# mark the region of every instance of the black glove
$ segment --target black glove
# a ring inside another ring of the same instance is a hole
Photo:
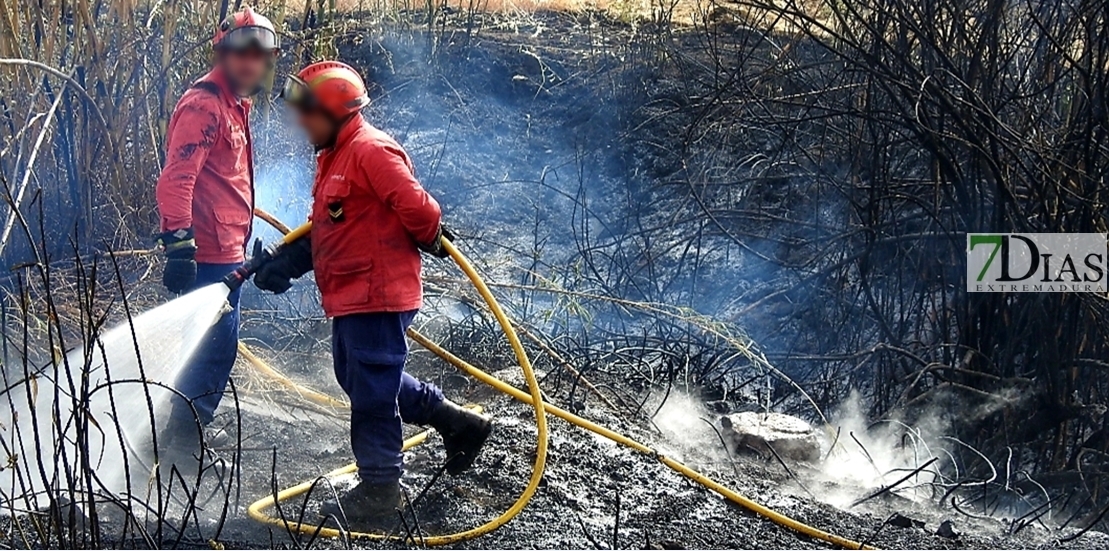
[[[448,258],[450,254],[442,244],[442,238],[445,238],[453,243],[456,238],[452,232],[441,224],[433,242],[428,244],[419,244],[419,248],[423,251],[435,257],[443,259]]]
[[[163,284],[170,291],[174,293],[180,293],[191,290],[195,286],[197,274],[197,265],[195,259],[196,247],[192,227],[163,233],[158,238],[157,242],[168,259],[163,274]]]
[[[313,269],[310,235],[306,235],[290,243],[283,245],[275,251],[272,259],[256,271],[253,281],[257,288],[277,294],[281,294],[289,290],[292,286],[291,279],[298,278],[302,276]]]

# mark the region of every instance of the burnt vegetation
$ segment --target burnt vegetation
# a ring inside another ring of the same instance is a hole
[[[1011,448],[1029,473],[1051,473],[1057,490],[1078,483],[1097,496],[1105,445],[1106,300],[1099,296],[970,294],[964,292],[964,233],[1005,228],[1042,232],[1105,231],[1107,35],[1104,31],[1105,6],[1089,2],[853,2],[814,9],[753,4],[715,12],[715,29],[736,27],[734,34],[705,29],[711,64],[673,62],[691,88],[673,96],[689,100],[672,108],[686,134],[678,158],[685,162],[668,180],[681,187],[697,221],[765,262],[769,276],[751,291],[743,312],[783,311],[781,316],[758,316],[778,332],[810,335],[773,359],[807,381],[813,393],[829,400],[860,388],[869,396],[872,416],[908,419],[938,408],[952,412],[952,433],[991,458]],[[734,148],[751,152],[742,168],[721,166],[714,159]],[[742,29],[755,16],[755,28],[789,28],[791,39]]]
[[[1109,4],[1084,0],[887,0],[612,4],[604,11],[522,13],[484,3],[337,5],[262,3],[285,34],[279,71],[337,54],[366,72],[375,85],[372,117],[411,148],[426,186],[445,200],[464,249],[484,266],[544,377],[551,402],[576,412],[599,406],[620,419],[647,426],[674,393],[692,394],[722,410],[781,411],[824,424],[852,392],[860,395],[867,416],[921,456],[860,495],[859,505],[910,486],[956,516],[1007,518],[1011,534],[1027,528],[1103,529],[1109,505],[1109,300],[1093,294],[965,292],[966,232],[1107,232],[1109,151]],[[102,328],[163,300],[150,274],[159,268],[148,237],[157,220],[151,190],[165,154],[161,140],[175,100],[208,63],[207,32],[235,3],[125,1],[84,3],[0,0],[0,178],[4,199],[0,254],[11,271],[4,285],[5,392],[25,392],[33,373],[73,369],[60,352],[77,347],[92,351]],[[3,528],[9,546],[191,545],[219,540],[223,526],[194,518],[139,525],[127,511],[110,538],[78,528],[76,504],[96,493],[88,458],[69,458],[70,478],[85,479],[88,495],[50,496],[51,513]],[[285,357],[288,375],[321,386],[312,358],[327,357],[326,333],[310,289],[289,299],[246,295],[245,339],[271,359]],[[514,363],[479,299],[448,266],[427,263],[428,331],[455,354],[495,368]],[[133,492],[117,509],[165,515],[203,503],[231,512],[246,481],[268,490],[282,466],[269,456],[254,474],[221,467],[216,491],[196,481],[184,500]],[[304,175],[303,147],[281,127],[282,107],[262,98],[255,113],[261,167],[289,161]],[[289,392],[268,397],[274,407],[342,416]],[[274,392],[283,387],[240,370],[235,379],[244,394]],[[835,446],[867,455],[865,443],[833,428]],[[233,454],[273,448],[244,435]],[[282,545],[311,546],[316,540],[277,533]],[[100,430],[78,407],[79,433]],[[4,441],[3,453],[15,457],[19,443]],[[236,396],[229,424],[242,424]]]

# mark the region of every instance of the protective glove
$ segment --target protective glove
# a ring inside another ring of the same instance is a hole
[[[291,243],[283,245],[275,251],[272,259],[256,271],[253,280],[257,288],[277,294],[281,294],[289,290],[292,286],[291,280],[302,276],[313,269],[310,234],[299,238]]]
[[[163,274],[163,285],[170,291],[177,294],[190,290],[195,286],[197,274],[197,265],[195,259],[196,247],[192,227],[161,233],[157,241],[158,246],[162,249],[167,259]]]
[[[453,243],[456,239],[455,235],[448,229],[441,224],[433,242],[428,244],[418,244],[419,248],[423,251],[435,257],[443,259],[447,258],[451,255],[442,244],[442,238],[444,237]]]

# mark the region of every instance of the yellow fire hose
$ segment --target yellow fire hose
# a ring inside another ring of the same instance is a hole
[[[548,403],[544,405],[547,412],[568,422],[658,460],[666,466],[752,512],[805,535],[849,549],[868,549],[858,542],[823,531],[800,522],[759,504],[699,473],[678,461],[660,454],[655,450],[637,441]],[[471,376],[522,402],[532,404],[531,396],[454,355],[415,330],[410,328],[408,332],[408,336],[444,360],[465,372]]]
[[[270,496],[264,499],[256,501],[248,507],[248,514],[253,518],[269,524],[275,524],[284,529],[286,525],[279,519],[273,519],[277,523],[271,522],[271,518],[263,513],[263,509],[273,504],[275,496]],[[304,482],[295,486],[276,492],[276,502],[280,503],[292,498],[302,495],[310,490],[317,483],[313,480]],[[426,441],[430,431],[423,431],[403,441],[402,451],[406,451]],[[323,477],[329,478],[356,473],[357,465],[352,463],[327,473]],[[300,524],[288,521],[287,526],[292,529],[301,531]],[[314,527],[306,526],[308,533],[314,532]]]
[[[445,237],[441,243],[473,283],[490,308],[509,341],[521,367],[530,392],[538,430],[538,450],[529,482],[514,504],[501,515],[478,527],[453,534],[420,538],[419,543],[431,546],[446,545],[479,537],[493,531],[507,523],[522,511],[534,494],[540,484],[545,466],[549,440],[545,410],[539,386],[527,354],[507,317],[486,285],[469,262]],[[282,494],[287,498],[297,494],[290,490],[257,501],[248,507],[248,515],[257,521],[283,528],[308,533],[315,533],[324,537],[342,537],[344,533],[336,529],[301,524],[269,516],[263,512],[265,508],[281,500]],[[345,535],[355,538],[402,540],[406,538],[373,533],[350,532]],[[310,222],[286,234],[283,242],[289,243],[309,232],[311,227]]]
[[[544,401],[528,357],[509,321],[483,280],[470,263],[449,240],[443,238],[443,245],[486,301],[505,334],[523,370],[528,387],[527,393],[487,373],[447,351],[414,329],[409,327],[408,336],[438,356],[471,376],[520,401],[532,405],[535,410],[539,436],[539,448],[529,484],[514,504],[500,516],[481,526],[467,531],[449,535],[420,538],[419,543],[430,546],[450,544],[484,535],[507,523],[521,511],[534,494],[544,471],[548,439],[546,413],[550,413],[571,423],[657,460],[676,472],[754,513],[801,534],[848,549],[874,549],[859,542],[826,532],[784,515],[753,501],[692,469],[677,460],[664,456],[648,446]],[[389,536],[369,533],[345,533],[338,530],[288,521],[266,515],[265,509],[309,491],[314,482],[308,481],[256,501],[248,507],[248,515],[257,521],[282,528],[327,537],[347,536],[357,538],[385,539]],[[277,374],[305,396],[318,403],[318,392],[302,390],[299,385]],[[423,442],[428,435],[424,432],[405,441],[405,449]],[[310,227],[310,223],[286,234],[285,242],[294,240],[293,234],[304,235]],[[354,472],[357,468],[353,464],[328,473],[329,477]],[[262,217],[284,232],[279,222],[273,217]],[[253,365],[265,364],[254,356]]]

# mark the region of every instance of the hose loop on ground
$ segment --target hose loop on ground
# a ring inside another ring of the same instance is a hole
[[[534,494],[542,477],[548,445],[547,413],[620,444],[653,459],[732,502],[756,514],[801,534],[847,549],[874,549],[859,542],[823,531],[768,508],[732,490],[679,462],[642,443],[544,401],[527,354],[507,317],[483,280],[470,263],[449,240],[443,239],[443,245],[470,280],[488,305],[502,328],[524,372],[528,392],[521,390],[466,362],[440,346],[413,328],[408,329],[408,336],[445,361],[478,380],[522,402],[532,405],[535,411],[539,438],[538,452],[528,485],[512,507],[495,519],[474,529],[450,535],[421,537],[417,543],[432,546],[452,544],[484,535],[507,523],[521,511]],[[259,522],[303,533],[334,537],[347,536],[361,538],[402,540],[406,538],[368,533],[343,533],[338,530],[293,522],[268,516],[264,511],[278,503],[303,494],[311,488],[314,481],[308,481],[256,501],[248,507],[248,515]],[[289,231],[276,219],[256,209],[258,215],[284,233]],[[356,472],[354,464],[327,473],[328,477]],[[424,432],[406,441],[405,449],[422,442],[428,435]],[[301,395],[315,402],[320,393],[305,389]],[[272,378],[276,370],[259,369]],[[251,363],[256,366],[261,360],[255,356]]]
[[[535,414],[538,434],[538,447],[530,478],[524,490],[511,507],[499,516],[480,526],[461,532],[446,535],[423,537],[408,543],[432,546],[447,545],[479,537],[493,531],[509,522],[523,510],[534,495],[541,481],[545,467],[549,441],[546,414],[540,388],[529,358],[518,336],[503,310],[476,270],[448,239],[442,237],[442,245],[473,284],[487,304],[497,320],[512,348],[526,380]],[[268,516],[263,510],[280,502],[283,495],[287,498],[298,494],[292,491],[300,486],[259,500],[248,507],[248,515],[255,520],[285,529],[317,534],[326,537],[341,537],[345,533],[337,529],[298,523]],[[403,537],[361,532],[347,532],[346,536],[355,538],[405,540]],[[289,229],[271,216],[259,216],[283,233],[289,235]],[[300,493],[312,488],[310,483]],[[257,357],[250,362],[257,366]],[[351,469],[351,465],[340,470]],[[278,373],[271,369],[269,374]]]

